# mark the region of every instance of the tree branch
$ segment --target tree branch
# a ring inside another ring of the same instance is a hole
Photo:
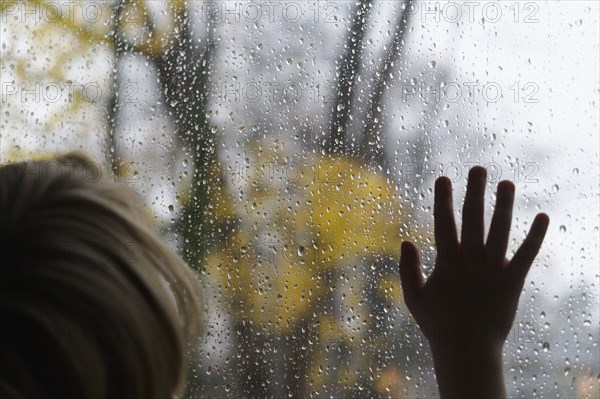
[[[359,154],[368,162],[370,162],[379,167],[383,167],[386,162],[385,157],[384,144],[381,137],[383,125],[382,119],[384,94],[388,86],[389,81],[392,75],[392,70],[403,47],[410,15],[409,11],[413,5],[413,0],[405,0],[402,6],[402,12],[400,13],[393,40],[386,53],[376,74],[374,83],[367,117],[362,134],[359,150]]]
[[[374,0],[360,0],[352,23],[351,29],[345,44],[345,51],[341,58],[343,63],[337,74],[339,81],[336,99],[333,106],[332,117],[330,128],[329,140],[324,150],[328,153],[336,153],[349,154],[349,148],[346,139],[349,118],[356,84],[356,80],[360,72],[360,63],[363,47],[362,43],[365,35],[365,26]]]

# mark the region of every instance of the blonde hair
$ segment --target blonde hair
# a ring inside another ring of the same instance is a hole
[[[200,288],[195,273],[160,238],[141,210],[142,199],[131,187],[113,181],[101,166],[83,153],[72,152],[49,161],[31,161],[0,166],[0,319],[0,398],[165,399],[184,388],[186,347],[191,344],[199,332],[202,308]]]

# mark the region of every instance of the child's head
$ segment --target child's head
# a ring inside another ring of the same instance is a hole
[[[165,399],[182,386],[184,379],[186,346],[199,331],[201,309],[199,286],[195,275],[187,266],[158,236],[141,210],[141,198],[126,185],[113,182],[99,165],[81,153],[70,153],[50,161],[34,161],[0,166],[0,398],[90,398]]]

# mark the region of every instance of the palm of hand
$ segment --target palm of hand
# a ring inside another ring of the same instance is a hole
[[[464,206],[461,239],[459,243],[452,207],[452,187],[448,178],[442,177],[436,181],[434,214],[437,255],[434,270],[426,282],[421,272],[420,259],[417,249],[411,242],[403,243],[400,270],[405,302],[430,343],[456,341],[469,344],[477,340],[485,340],[501,345],[505,340],[514,320],[521,290],[528,271],[542,243],[549,221],[547,215],[538,213],[524,242],[509,262],[506,258],[514,198],[514,185],[508,181],[499,182],[496,205],[487,240],[484,245],[484,195],[486,180],[486,170],[481,167],[474,167],[470,172]]]

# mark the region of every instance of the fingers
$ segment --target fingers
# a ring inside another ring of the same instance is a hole
[[[480,166],[476,166],[470,169],[468,180],[467,190],[463,207],[463,219],[461,235],[461,264],[474,264],[480,262],[483,254],[484,220],[484,197],[486,180],[487,174],[486,169]]]
[[[400,262],[400,274],[403,294],[405,302],[409,308],[417,300],[420,290],[424,284],[424,277],[421,271],[421,263],[419,254],[417,249],[413,243],[406,241],[402,243]]]
[[[492,265],[502,266],[507,251],[512,215],[514,199],[515,187],[513,183],[509,181],[503,181],[498,184],[497,193],[496,204],[485,249],[485,264]]]
[[[436,262],[436,266],[444,267],[448,263],[453,263],[457,260],[458,254],[458,242],[457,231],[455,222],[453,209],[452,188],[450,180],[446,177],[441,177],[436,180],[435,187],[434,213],[435,227],[435,239],[437,251],[440,258],[444,260],[443,262]]]
[[[536,216],[528,234],[523,242],[508,265],[507,268],[508,273],[513,276],[515,280],[520,286],[519,291],[531,266],[538,253],[545,236],[549,222],[549,218],[545,213],[541,213]]]

